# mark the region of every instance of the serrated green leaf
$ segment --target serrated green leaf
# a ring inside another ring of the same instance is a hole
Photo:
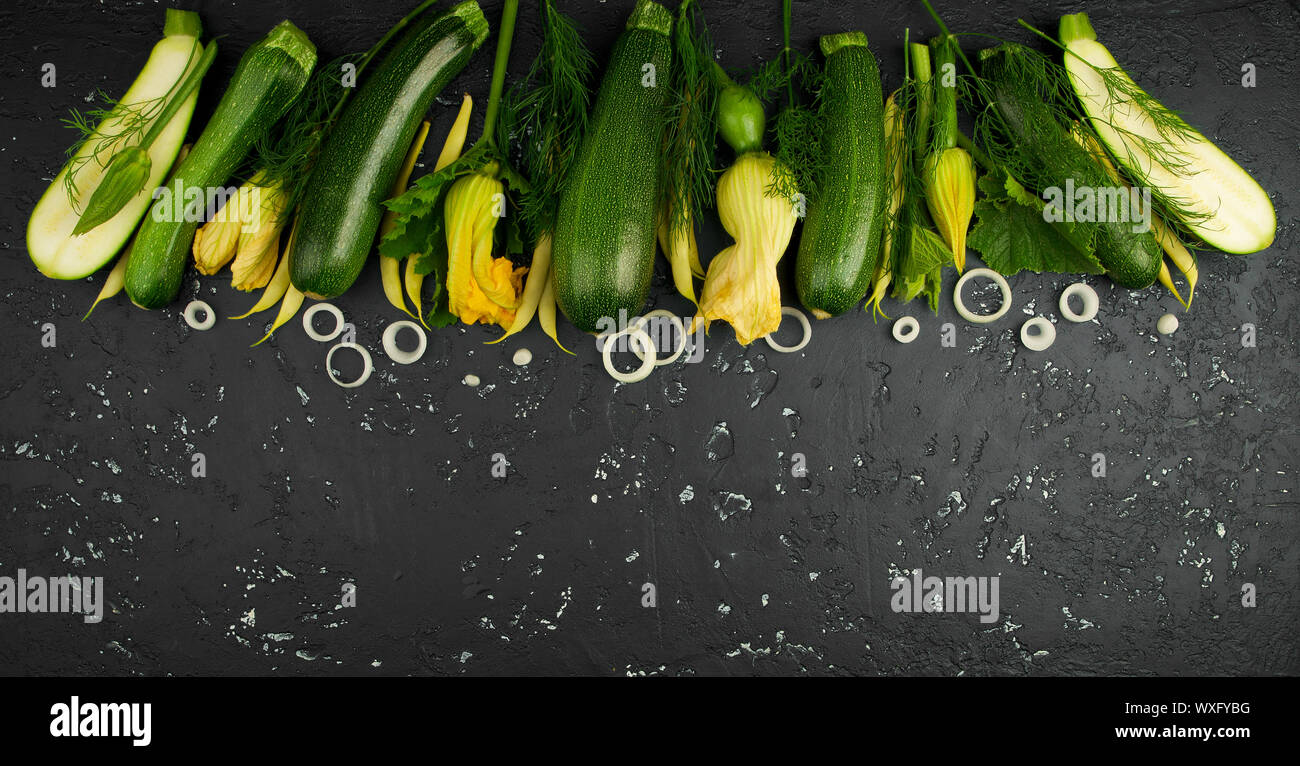
[[[939,299],[942,291],[942,266],[934,270],[925,277],[925,294],[927,295],[930,308],[933,313],[938,314]]]
[[[1048,222],[1043,215],[1044,203],[1003,170],[984,175],[978,183],[985,196],[975,205],[976,224],[968,238],[968,245],[978,252],[986,265],[1004,276],[1011,276],[1023,270],[1071,274],[1101,274],[1105,269],[1095,255],[1091,229],[1069,222]]]
[[[428,310],[425,317],[426,323],[433,327],[445,327],[457,321],[457,317],[449,311],[446,285],[448,265],[448,255],[440,205],[437,212],[419,219],[419,225],[426,233],[423,249],[419,251],[413,270],[418,274],[426,276],[425,285],[433,284],[433,294],[427,302]]]
[[[932,273],[953,262],[953,255],[939,235],[928,228],[913,224],[909,241],[909,249],[901,264],[900,276],[905,281],[923,280]]]

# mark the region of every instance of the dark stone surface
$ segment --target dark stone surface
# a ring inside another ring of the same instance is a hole
[[[1101,38],[1139,81],[1209,134],[1273,194],[1281,227],[1274,247],[1247,258],[1205,253],[1195,305],[1172,338],[1154,334],[1156,318],[1179,307],[1160,287],[1131,293],[1092,277],[1103,302],[1097,322],[1058,322],[1055,302],[1066,276],[1017,276],[1011,313],[989,328],[962,323],[946,299],[937,318],[918,305],[887,309],[919,318],[923,340],[905,347],[860,312],[816,325],[811,346],[793,357],[735,343],[727,327],[714,330],[703,362],[663,368],[639,386],[614,386],[589,340],[562,326],[577,359],[561,354],[534,326],[512,343],[484,346],[498,331],[463,327],[433,334],[423,362],[400,368],[383,356],[378,337],[395,313],[382,298],[375,266],[338,302],[378,366],[370,384],[346,393],[325,378],[325,347],[306,338],[296,320],[266,345],[250,350],[270,316],[193,333],[177,312],[199,295],[227,317],[251,303],[222,277],[187,276],[180,301],[167,311],[142,313],[119,297],[78,322],[104,278],[65,283],[42,279],[24,254],[24,221],[72,138],[57,119],[99,89],[121,93],[159,34],[162,5],[17,1],[0,7],[0,238],[4,361],[0,384],[0,573],[103,575],[111,612],[96,626],[69,615],[0,615],[0,672],[8,674],[509,674],[1292,674],[1297,673],[1297,340],[1296,57],[1300,12],[1289,2],[939,3],[952,28],[1028,39],[1016,16],[1051,30],[1061,12],[1089,10]],[[201,126],[242,50],[284,16],[294,19],[329,56],[368,46],[413,1],[202,2],[203,23],[223,44],[195,118]],[[797,44],[809,50],[819,34],[863,27],[882,63],[887,92],[898,85],[903,28],[935,31],[914,2],[840,3],[796,3]],[[993,626],[960,614],[903,615],[890,611],[890,577],[915,568],[940,576],[1000,575],[1001,617]],[[726,66],[751,66],[779,51],[779,4],[705,3]],[[485,100],[495,36],[435,106],[433,136],[445,135],[462,89]],[[631,3],[562,2],[580,19],[602,61]],[[1057,344],[1037,355],[1018,344],[1018,324],[1036,312],[1057,322]],[[512,62],[517,75],[537,48],[537,23],[526,2]],[[685,314],[659,266],[652,302]],[[57,63],[58,88],[39,88],[40,65]],[[957,348],[940,348],[939,326],[956,322]],[[190,477],[190,453],[206,454],[208,477]],[[1258,348],[1242,348],[1241,324],[1258,325]],[[1258,88],[1240,87],[1242,63],[1256,64]],[[507,479],[490,475],[494,452],[510,460]],[[343,584],[356,583],[357,607],[339,607]],[[794,452],[806,454],[808,478],[790,476]],[[1109,475],[1093,478],[1090,455],[1105,453]],[[39,327],[57,326],[57,348],[42,348]],[[658,607],[641,607],[643,583],[656,584]],[[535,353],[526,370],[510,362],[520,345]],[[1257,586],[1258,606],[1241,606],[1242,584]],[[713,221],[703,249],[715,253],[723,240]],[[478,390],[459,382],[467,372],[483,378]]]

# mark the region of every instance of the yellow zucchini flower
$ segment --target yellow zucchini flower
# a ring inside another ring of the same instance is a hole
[[[504,186],[495,176],[495,167],[489,166],[458,179],[448,191],[444,203],[444,213],[448,258],[447,283],[449,311],[466,323],[488,323],[510,328],[520,305],[526,267],[516,268],[509,258],[492,256],[493,236],[497,220],[505,214]]]
[[[703,285],[698,316],[707,323],[720,319],[732,325],[738,342],[745,345],[776,330],[781,322],[781,300],[776,268],[790,241],[796,221],[795,206],[783,196],[770,196],[765,192],[775,176],[776,160],[765,151],[744,153],[722,176],[717,185],[717,205],[722,225],[736,242],[721,252],[710,262]]]
[[[279,250],[279,237],[284,225],[284,213],[287,197],[279,184],[263,185],[264,174],[259,172],[239,189],[213,217],[196,231],[192,250],[198,270],[205,275],[215,274],[232,260],[232,287],[246,292],[264,287],[274,274]]]
[[[241,189],[241,195],[248,197],[243,210],[243,219],[237,247],[237,254],[231,266],[233,288],[243,291],[250,291],[267,285],[275,271],[279,253],[279,238],[286,221],[285,210],[287,196],[280,184],[259,185],[263,174],[259,174]]]
[[[241,229],[240,196],[234,196],[229,199],[223,207],[196,231],[192,247],[196,267],[199,272],[205,275],[214,275],[235,257]]]
[[[976,173],[973,160],[965,148],[953,147],[931,155],[927,160],[923,180],[926,202],[937,229],[954,256],[955,265],[959,274],[964,270],[967,231],[973,214],[976,188]]]

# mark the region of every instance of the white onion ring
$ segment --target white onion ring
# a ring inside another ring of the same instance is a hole
[[[412,364],[421,358],[427,347],[427,338],[423,329],[415,323],[409,320],[401,320],[389,324],[382,337],[382,344],[387,355],[395,362],[399,364]],[[399,331],[406,328],[410,328],[418,334],[419,341],[416,349],[409,351],[404,351],[397,346],[396,337]]]
[[[184,319],[188,326],[196,330],[205,331],[211,329],[215,324],[216,319],[215,314],[211,306],[204,301],[200,300],[193,300],[186,307],[183,313]],[[197,314],[200,310],[206,313],[205,319],[200,322],[197,318]]]
[[[321,302],[313,305],[304,312],[303,319],[303,326],[306,333],[311,339],[320,342],[327,342],[333,340],[342,333],[345,322],[342,312],[332,304]],[[327,335],[323,335],[315,331],[312,324],[315,314],[321,311],[325,311],[333,315],[336,320],[336,327]]]
[[[1062,315],[1071,322],[1080,323],[1090,321],[1097,315],[1099,307],[1099,300],[1096,291],[1084,282],[1078,282],[1068,286],[1062,293],[1059,299],[1059,308]],[[1075,313],[1069,304],[1069,299],[1077,294],[1083,302],[1083,313]]]
[[[631,326],[610,336],[606,340],[602,351],[603,363],[606,370],[614,379],[622,383],[635,383],[645,379],[656,366],[656,354],[652,340],[640,327],[636,322]],[[618,370],[613,364],[612,357],[616,339],[625,333],[634,342],[641,342],[644,353],[637,354],[641,360],[641,364],[634,372],[626,373]]]
[[[1049,320],[1041,316],[1035,316],[1026,321],[1021,327],[1020,336],[1023,344],[1032,351],[1044,351],[1054,343],[1056,336],[1055,328]],[[1036,335],[1029,334],[1029,329],[1036,326],[1041,331]]]
[[[805,314],[797,308],[784,305],[781,310],[782,315],[795,317],[802,326],[803,330],[803,336],[800,342],[793,346],[783,346],[772,339],[772,333],[765,335],[764,339],[773,350],[783,353],[792,353],[802,350],[810,342],[812,331],[811,325]]]
[[[361,345],[354,343],[340,343],[331,347],[326,357],[326,368],[327,374],[332,381],[343,388],[355,388],[365,383],[371,375],[373,368],[372,360],[368,351]],[[348,348],[356,350],[361,356],[363,361],[363,371],[356,381],[344,382],[336,377],[330,365],[334,353],[341,348]]]
[[[919,335],[919,323],[913,316],[904,316],[893,322],[891,329],[892,334],[895,340],[905,344],[913,342]]]
[[[665,309],[657,309],[635,319],[632,324],[640,329],[653,318],[662,316],[668,318],[676,328],[681,339],[680,343],[672,355],[661,360],[656,360],[655,366],[663,366],[675,362],[685,350],[687,342],[687,335],[684,324],[680,317]],[[644,359],[644,352],[638,349],[632,349],[639,359]]]
[[[1012,299],[1009,285],[1002,275],[988,268],[977,268],[966,272],[957,282],[953,292],[954,305],[959,315],[964,319],[973,323],[984,324],[993,322],[1005,315],[1011,307]],[[982,277],[989,278],[997,284],[1001,292],[1002,298],[1002,304],[993,314],[983,315],[974,314],[964,304],[961,297],[961,292],[966,282],[975,277]]]

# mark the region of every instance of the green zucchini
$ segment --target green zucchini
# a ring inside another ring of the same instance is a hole
[[[287,20],[282,22],[244,53],[217,108],[194,147],[180,165],[168,187],[157,190],[157,198],[137,234],[129,256],[125,277],[125,290],[134,304],[147,309],[161,308],[173,300],[178,292],[196,229],[204,216],[207,199],[233,175],[255,142],[279,120],[302,91],[316,62],[316,49],[304,33]]]
[[[178,97],[177,87],[198,64],[204,49],[199,41],[202,29],[197,13],[167,9],[163,37],[154,47],[146,63],[133,84],[70,159],[40,199],[29,220],[26,239],[28,253],[40,272],[51,278],[78,279],[94,273],[120,252],[149,206],[153,189],[166,177],[182,145],[197,99],[197,89],[184,99],[147,150],[151,166],[140,191],[110,219],[80,235],[75,233],[88,202],[103,180],[111,157],[154,128],[164,109],[162,100]],[[134,128],[125,127],[133,116],[138,119],[143,112],[153,115],[147,123]],[[68,183],[70,173],[75,183]]]
[[[1276,231],[1276,212],[1267,194],[1247,172],[1204,136],[1172,112],[1164,109],[1136,85],[1097,38],[1085,13],[1063,15],[1060,24],[1060,41],[1066,48],[1064,62],[1072,87],[1098,135],[1135,181],[1174,203],[1168,207],[1191,233],[1226,253],[1245,254],[1265,249],[1272,244]],[[1153,146],[1163,147],[1154,158],[1149,150]],[[1109,86],[1103,73],[1115,80]],[[1160,124],[1152,117],[1159,111]]]
[[[552,266],[555,280],[555,297],[560,308],[576,327],[589,333],[604,329],[602,319],[617,319],[621,310],[630,315],[639,312],[646,300],[654,266],[659,169],[669,82],[671,13],[652,0],[639,0],[615,44],[599,90],[588,128],[563,185],[554,229]]]
[[[384,211],[382,202],[388,198],[419,125],[435,97],[463,67],[488,34],[488,23],[476,2],[463,2],[438,17],[425,16],[403,35],[353,95],[326,139],[305,189],[290,259],[292,284],[306,295],[320,300],[343,294],[358,277],[371,251]]]
[[[1043,92],[1051,92],[1047,71],[1038,62],[1041,55],[1015,43],[980,51],[981,74],[992,85],[992,102],[1010,139],[1027,159],[1031,175],[1023,179],[1043,194],[1047,187],[1107,189],[1116,185],[1109,172],[1089,150],[1077,142],[1043,97]],[[1132,222],[1112,220],[1087,223],[1095,228],[1095,250],[1110,279],[1119,286],[1136,289],[1148,287],[1157,279],[1162,263],[1163,251],[1151,230],[1139,231]]]
[[[884,149],[883,97],[877,62],[860,31],[823,36],[819,44],[826,58],[825,74],[819,118],[823,131],[819,148],[829,172],[822,173],[814,200],[809,201],[796,260],[796,287],[801,303],[818,319],[845,313],[865,297],[878,260],[884,223],[884,207],[887,195]]]

